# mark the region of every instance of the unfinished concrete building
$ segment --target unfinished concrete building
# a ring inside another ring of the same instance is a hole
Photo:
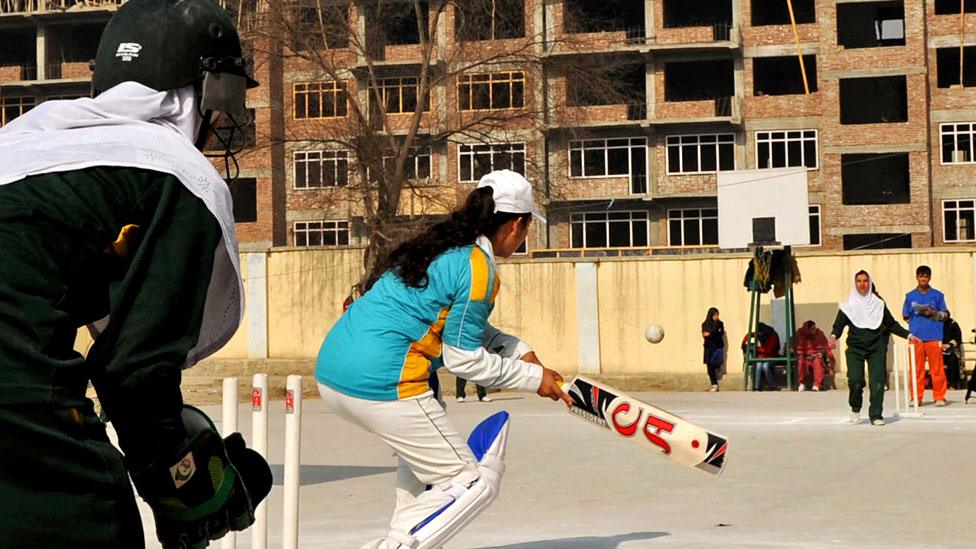
[[[443,197],[436,207],[430,199],[403,202],[404,215],[440,215],[467,193],[484,172],[502,167],[526,171],[536,184],[550,224],[533,228],[526,252],[538,256],[710,252],[718,240],[716,174],[724,170],[805,167],[808,171],[812,247],[842,249],[942,246],[976,242],[976,106],[976,2],[955,0],[791,0],[753,0],[473,0],[446,5],[432,35],[438,44],[429,68],[449,75],[463,48],[487,53],[514,43],[522,48],[449,78],[432,79],[429,94],[419,93],[424,54],[413,2],[330,1],[289,3],[293,29],[290,50],[315,54],[255,58],[262,86],[248,95],[256,120],[243,140],[247,150],[233,194],[244,247],[361,245],[365,237],[362,206],[343,192],[367,172],[355,169],[356,150],[334,144],[356,116],[355,97],[396,126],[419,108],[424,112],[419,134],[433,136],[471,113],[493,113],[491,131],[465,133],[442,143],[418,146],[409,163],[409,175]],[[85,95],[98,32],[115,8],[115,1],[0,0],[0,125],[47,99]],[[265,2],[238,2],[229,7],[241,21],[269,9]],[[443,5],[433,0],[418,4],[425,20]],[[321,71],[321,58],[328,58],[332,71]],[[366,97],[375,80],[376,97]],[[392,132],[405,137],[406,125]]]

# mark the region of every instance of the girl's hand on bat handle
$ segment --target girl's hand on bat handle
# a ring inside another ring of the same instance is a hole
[[[562,388],[563,380],[562,376],[556,371],[543,367],[543,376],[537,394],[542,397],[545,397],[555,401],[562,400],[566,405],[571,407],[573,402],[571,397],[564,392]]]

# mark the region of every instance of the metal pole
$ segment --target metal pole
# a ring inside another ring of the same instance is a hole
[[[917,375],[917,369],[915,349],[915,344],[909,345],[910,352],[909,361],[911,370],[912,392],[912,399],[914,403],[914,410],[915,414],[918,414],[919,401],[918,398]]]
[[[805,94],[809,95],[810,92],[806,70],[801,47],[793,9],[791,0],[786,0],[790,18],[799,63],[804,86]]]
[[[268,439],[267,432],[268,422],[267,407],[268,375],[263,373],[253,375],[252,382],[251,404],[252,408],[252,439],[251,443],[254,450],[267,460],[267,449]],[[255,511],[255,521],[251,533],[251,549],[265,549],[267,545],[267,498],[258,505]]]
[[[902,358],[901,354],[901,345],[896,342],[893,349],[894,357],[894,368],[893,366],[895,397],[896,415],[901,415],[900,385],[900,376],[899,371],[901,367]]]
[[[238,380],[235,376],[223,379],[222,406],[222,435],[225,437],[237,431],[238,427]],[[225,549],[234,549],[236,546],[236,532],[230,531],[221,539],[221,546]]]
[[[302,376],[290,374],[287,378],[285,410],[286,421],[285,436],[284,495],[283,549],[297,549],[298,543],[299,496],[300,474],[300,442],[301,424]]]

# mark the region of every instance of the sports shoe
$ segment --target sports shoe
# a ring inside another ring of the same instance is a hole
[[[850,418],[850,422],[855,425],[860,423],[860,412],[851,412]]]
[[[813,386],[811,391],[818,392],[821,390],[819,386]]]
[[[879,418],[872,420],[872,422],[871,422],[873,426],[885,426],[885,422],[883,418]]]
[[[718,392],[719,390],[719,386],[717,385],[711,385],[709,392]]]
[[[806,389],[804,385],[804,384],[800,383],[802,384],[798,384],[798,392],[804,392]]]
[[[492,399],[488,396],[487,395],[479,399],[479,401],[482,402],[492,402]]]
[[[944,399],[940,400],[935,401],[935,406],[938,407],[943,407],[947,406],[948,402]]]
[[[457,402],[465,402],[465,400],[466,400],[464,396],[457,396],[456,399]]]

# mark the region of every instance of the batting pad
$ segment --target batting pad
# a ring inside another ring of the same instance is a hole
[[[452,496],[453,501],[441,508],[411,530],[409,534],[417,541],[416,549],[434,549],[440,547],[483,511],[497,497],[504,468],[503,462],[507,441],[509,422],[509,412],[502,411],[489,417],[476,426],[468,438],[468,445],[479,462],[478,467],[478,478],[466,486],[452,482],[431,488],[443,490]]]

